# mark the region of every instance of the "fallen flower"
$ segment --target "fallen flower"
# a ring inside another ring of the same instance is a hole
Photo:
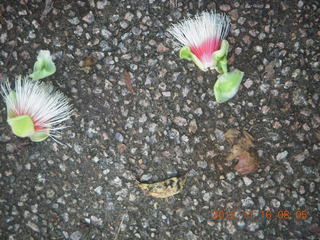
[[[15,81],[15,90],[11,89],[10,85],[8,81],[1,85],[0,93],[4,98],[7,108],[7,121],[15,135],[19,137],[29,137],[32,141],[37,142],[43,141],[49,136],[53,137],[56,136],[57,131],[66,128],[61,123],[70,118],[71,113],[72,111],[67,99],[62,93],[53,90],[52,86],[31,80],[27,76],[23,80],[19,76]]]
[[[184,59],[191,60],[202,70],[205,71],[209,68],[212,69],[216,68],[217,72],[221,72],[223,68],[226,72],[226,58],[228,50],[228,43],[225,39],[230,29],[230,21],[227,16],[211,12],[204,12],[200,15],[196,15],[193,19],[188,19],[174,25],[168,30],[183,46],[180,51],[180,58]],[[220,51],[216,56],[212,55],[220,49]],[[219,64],[221,60],[223,63]]]
[[[49,76],[55,73],[56,69],[54,62],[52,60],[52,56],[50,55],[50,51],[46,50],[40,50],[40,51],[37,57],[37,61],[35,62],[33,72],[29,77],[33,79],[34,80],[39,80]]]

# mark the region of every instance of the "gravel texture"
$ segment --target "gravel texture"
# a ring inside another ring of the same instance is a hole
[[[319,91],[320,87],[320,34],[319,25],[320,5],[318,1],[297,0],[277,1],[168,1],[142,0],[110,1],[104,0],[72,1],[62,0],[54,2],[37,0],[1,0],[0,5],[0,74],[12,79],[17,75],[30,73],[39,49],[49,49],[54,56],[58,72],[42,81],[51,82],[71,99],[75,112],[60,140],[65,145],[59,145],[51,139],[41,143],[34,143],[15,137],[6,122],[6,112],[4,102],[0,100],[0,239],[69,239],[73,240],[96,239],[175,239],[180,240],[233,239],[320,239],[319,171],[320,141]],[[178,46],[165,31],[171,24],[205,9],[216,9],[227,14],[232,22],[232,30],[227,39],[230,44],[229,64],[245,72],[244,80],[236,97],[224,104],[216,104],[211,90],[217,73],[202,72],[191,63],[178,59]],[[228,148],[223,135],[230,127],[249,131],[255,139],[260,165],[258,171],[245,176],[239,175],[225,159]],[[186,173],[189,177],[182,193],[164,200],[146,196],[136,185],[136,179],[151,182]],[[212,220],[210,212],[215,210],[234,211],[254,210],[253,216],[236,220],[224,219]],[[280,219],[275,216],[277,211],[286,211],[293,215],[295,210],[308,211],[308,219]],[[96,61],[88,73],[82,70],[84,59],[91,55]],[[133,89],[128,88],[123,75],[124,70],[131,75]],[[275,214],[271,219],[261,216],[260,212],[268,210]]]

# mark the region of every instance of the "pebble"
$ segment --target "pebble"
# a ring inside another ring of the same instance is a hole
[[[124,138],[122,134],[118,132],[115,134],[115,139],[120,142],[123,142],[124,140]]]
[[[249,178],[245,176],[244,178],[243,176],[243,180],[246,186],[250,186],[251,185],[253,181]]]
[[[82,237],[82,233],[80,231],[76,231],[74,232],[70,235],[70,239],[73,240],[80,240]]]
[[[187,126],[187,124],[188,124],[186,119],[182,117],[175,117],[174,120],[173,120],[176,125],[181,126]]]
[[[298,162],[303,162],[305,160],[306,156],[310,155],[309,154],[306,150],[305,152],[303,152],[295,156],[294,155],[294,160]]]
[[[219,5],[221,6],[219,7],[221,11],[229,11],[231,8],[231,6],[226,4],[221,4],[223,5]]]
[[[34,223],[30,221],[28,221],[26,225],[34,231],[36,232],[40,232],[40,230],[38,226]]]
[[[276,159],[278,161],[285,159],[287,157],[288,153],[287,151],[283,151],[283,152],[277,154]]]
[[[95,18],[91,10],[87,15],[86,15],[81,19],[90,24],[94,22],[95,20]]]
[[[207,168],[207,162],[205,161],[197,161],[197,165],[199,168],[203,168],[203,169]]]
[[[80,19],[79,21],[78,17],[75,17],[71,19],[68,19],[68,23],[69,22],[74,25],[78,25],[80,23]]]
[[[219,143],[220,141],[220,143],[224,142],[224,132],[219,129],[215,129],[214,133]]]
[[[249,89],[252,85],[253,83],[254,82],[250,79],[247,79],[244,84],[245,87]]]
[[[245,199],[241,199],[242,205],[243,207],[248,208],[252,207],[254,204],[253,200],[248,195]]]
[[[271,201],[271,205],[275,208],[279,208],[281,204],[279,200],[275,199],[272,199]]]

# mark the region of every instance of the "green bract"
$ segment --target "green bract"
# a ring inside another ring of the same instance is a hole
[[[214,94],[217,102],[221,103],[226,101],[234,97],[238,90],[241,82],[244,75],[245,74],[237,69],[233,71],[228,73],[224,73],[221,75],[219,75],[218,79],[215,84],[214,87]]]
[[[48,130],[40,131],[36,131],[31,137],[30,135],[30,140],[34,142],[40,142],[45,140],[45,139],[49,137],[49,130],[47,129]]]
[[[19,137],[27,137],[31,136],[35,133],[34,126],[33,122],[30,116],[26,115],[22,115],[12,118],[8,118],[8,120],[7,120],[14,134]]]
[[[227,73],[227,57],[229,46],[229,45],[228,41],[224,40],[223,40],[221,44],[221,46],[219,50],[214,52],[212,55],[213,59],[213,63],[217,72],[222,73]]]
[[[192,60],[201,70],[206,71],[205,67],[204,66],[200,60],[199,60],[197,56],[192,53],[190,47],[186,46],[185,46],[181,48],[179,54],[180,58],[183,59]]]
[[[37,80],[42,79],[51,75],[54,73],[55,73],[56,69],[55,65],[50,54],[50,51],[46,50],[40,50],[39,55],[38,53],[36,64],[35,62],[33,72],[30,76],[33,80]]]
[[[21,137],[29,137],[31,141],[35,142],[39,142],[45,140],[49,135],[50,129],[38,130],[36,132],[35,127],[33,121],[31,117],[27,115],[14,116],[13,112],[9,104],[7,104],[7,121],[8,123],[11,127],[12,131],[16,136]],[[16,101],[16,92],[14,91],[10,91],[9,96],[9,97],[11,99],[11,103]]]

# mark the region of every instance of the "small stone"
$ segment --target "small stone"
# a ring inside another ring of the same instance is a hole
[[[120,142],[123,142],[124,138],[122,134],[117,132],[115,135],[115,139]]]
[[[249,208],[253,206],[254,204],[253,200],[248,195],[246,198],[241,200],[243,208],[244,207]]]
[[[164,43],[160,43],[157,47],[157,52],[166,52],[170,49],[166,47],[162,44]]]
[[[214,133],[216,137],[219,142],[223,142],[224,140],[224,135],[223,131],[219,130],[220,129],[215,129]]]
[[[140,181],[144,182],[149,181],[152,177],[152,175],[150,174],[144,174],[143,176],[142,174]]]
[[[260,196],[258,199],[259,203],[260,209],[264,209],[266,202],[263,197]]]
[[[260,226],[256,223],[255,222],[248,224],[248,230],[252,232],[255,232],[259,227]]]
[[[226,4],[222,4],[224,5],[220,5],[220,7],[219,7],[221,11],[229,11],[231,8],[231,6]]]
[[[175,117],[173,121],[176,125],[181,126],[186,126],[187,124],[187,120],[185,118],[181,117]]]
[[[263,50],[262,46],[255,46],[254,49],[256,52],[262,53],[263,51]]]
[[[294,160],[298,162],[303,162],[305,159],[308,154],[309,156],[309,152],[308,151],[304,151],[306,152],[303,152],[295,156],[294,155]]]
[[[232,172],[230,172],[226,174],[227,179],[230,181],[234,179],[235,178],[235,174]]]
[[[170,97],[171,96],[171,92],[167,91],[163,92],[162,91],[162,95],[165,97]]]
[[[253,181],[249,178],[245,176],[244,178],[243,176],[243,180],[246,186],[252,185],[251,184]]]
[[[246,18],[242,17],[241,16],[238,20],[238,23],[241,25],[243,25],[246,20]]]
[[[104,189],[100,186],[97,187],[97,189],[96,187],[94,191],[99,195],[101,195],[102,189]]]
[[[120,24],[121,28],[125,29],[130,25],[125,21],[121,21]]]
[[[301,0],[298,2],[298,8],[302,8],[304,6],[304,2]]]
[[[197,164],[197,166],[204,169],[207,168],[207,162],[205,161],[198,161]]]
[[[190,122],[188,130],[190,134],[191,133],[196,133],[198,127],[197,126],[196,120],[194,119]]]
[[[251,79],[247,79],[244,84],[244,85],[246,88],[250,88],[252,86],[253,82]]]
[[[142,31],[141,29],[137,27],[133,27],[132,29],[132,33],[135,35],[140,35]]]
[[[40,231],[39,227],[34,223],[30,221],[28,221],[26,225],[32,229],[33,231],[38,232]]]
[[[206,203],[207,202],[211,199],[212,194],[208,192],[203,195],[203,199]]]
[[[79,21],[78,17],[73,17],[75,18],[69,19],[68,20],[71,24],[75,25],[79,24],[80,20]]]
[[[134,14],[130,13],[132,12],[127,12],[124,17],[124,19],[130,22],[131,22],[134,17]]]
[[[111,48],[106,40],[102,40],[99,45],[102,51],[110,51],[111,49]]]
[[[280,202],[280,201],[276,199],[272,199],[271,201],[271,205],[275,208],[279,208],[281,203]]]
[[[104,9],[107,4],[107,1],[105,0],[101,1],[98,1],[97,4],[97,9],[101,10]]]
[[[82,20],[83,20],[88,23],[90,24],[94,22],[95,20],[95,18],[91,10],[87,15],[82,18]]]
[[[250,45],[251,43],[251,37],[247,35],[245,35],[242,39],[245,44]]]
[[[283,152],[277,154],[276,159],[278,161],[285,159],[287,157],[288,153],[287,151],[283,151]]]
[[[73,240],[80,240],[82,236],[82,233],[80,231],[76,231],[74,232],[70,235],[70,239]]]

